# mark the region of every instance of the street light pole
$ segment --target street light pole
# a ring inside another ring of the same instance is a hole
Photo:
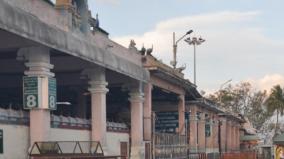
[[[193,44],[194,48],[194,83],[196,86],[196,44],[195,43]]]
[[[185,39],[185,43],[186,41],[189,45],[193,45],[194,49],[194,83],[196,86],[196,45],[201,45],[204,41],[205,43],[205,39],[201,38],[202,37],[196,38],[198,37],[194,37],[191,39],[189,38]]]
[[[174,67],[172,68],[176,69],[177,62],[176,58],[177,50],[177,46],[178,42],[184,38],[186,36],[192,33],[194,31],[192,30],[188,30],[190,31],[186,32],[186,34],[181,37],[176,41],[175,40],[175,32],[173,32],[173,61],[170,62],[170,64]]]

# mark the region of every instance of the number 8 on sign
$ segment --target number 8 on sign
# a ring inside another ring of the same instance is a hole
[[[36,96],[34,95],[29,95],[27,96],[26,97],[26,106],[29,107],[35,107],[37,104],[36,100]]]
[[[49,96],[49,104],[50,108],[54,109],[56,105],[55,98],[55,96]]]

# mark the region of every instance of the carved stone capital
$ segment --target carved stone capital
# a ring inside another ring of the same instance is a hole
[[[104,81],[91,81],[89,82],[90,86],[88,90],[93,94],[94,93],[104,93],[104,94],[108,92],[109,91],[106,86],[108,85],[108,83]]]
[[[129,93],[130,96],[129,101],[132,102],[143,102],[144,100],[144,93],[140,92],[133,92]]]
[[[25,66],[29,68],[29,70],[25,71],[24,74],[28,76],[35,76],[33,75],[40,76],[44,76],[53,77],[56,75],[53,73],[49,71],[55,67],[51,64],[43,62],[28,62],[24,64],[26,65]]]
[[[24,74],[28,76],[41,76],[54,77],[54,72],[53,74],[50,70],[54,68],[55,67],[51,64],[50,63],[50,57],[49,48],[48,48],[44,46],[39,46],[35,47],[28,47],[19,49],[18,53],[17,54],[17,60],[21,60],[25,62],[25,66],[29,69],[25,71]]]

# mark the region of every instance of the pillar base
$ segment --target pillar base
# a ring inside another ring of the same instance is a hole
[[[131,153],[130,158],[133,159],[145,159],[145,146],[132,146],[131,149]]]

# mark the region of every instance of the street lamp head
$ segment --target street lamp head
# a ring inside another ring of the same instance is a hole
[[[184,41],[188,43],[192,42],[191,41],[191,38],[189,37],[184,40]]]
[[[171,65],[175,68],[176,68],[177,61],[176,60],[177,46],[178,42],[180,41],[186,36],[192,33],[193,31],[194,30],[190,30],[186,32],[186,34],[181,37],[176,41],[175,38],[175,33],[173,33],[173,61],[171,61]]]
[[[186,35],[188,35],[192,33],[194,31],[192,30],[188,30],[190,31],[186,32]]]
[[[201,43],[206,42],[204,41],[206,40],[201,37],[199,37],[199,40]]]

